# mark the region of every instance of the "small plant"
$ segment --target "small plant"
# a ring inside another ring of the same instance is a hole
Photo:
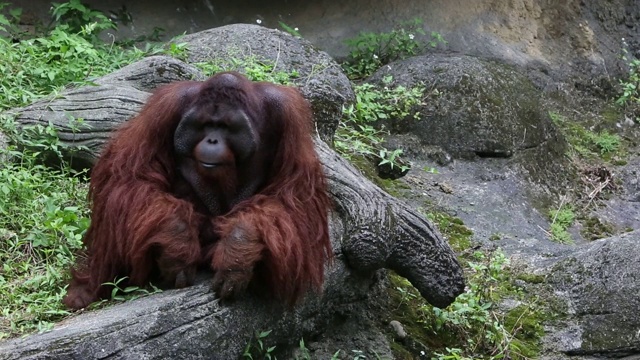
[[[438,174],[439,172],[437,168],[428,166],[424,166],[422,170],[428,173],[434,174]]]
[[[419,114],[413,111],[416,106],[421,104],[424,88],[420,86],[409,89],[403,86],[391,87],[392,77],[388,76],[383,79],[383,87],[379,88],[371,84],[362,84],[355,87],[356,97],[356,103],[343,109],[343,120],[340,124],[336,134],[335,143],[336,150],[348,159],[359,156],[378,158],[379,165],[388,164],[401,167],[404,172],[406,165],[397,165],[399,157],[402,153],[402,149],[388,150],[382,146],[386,132],[383,124],[380,130],[373,125],[379,121],[387,121],[412,117],[417,119]]]
[[[402,119],[411,116],[416,120],[420,114],[416,113],[412,113],[414,106],[421,105],[425,88],[421,86],[410,88],[400,85],[392,87],[393,77],[389,75],[382,78],[382,87],[377,87],[371,84],[365,83],[355,87],[356,97],[355,116],[357,121],[365,123],[370,123],[378,120],[397,119]]]
[[[606,161],[611,160],[614,155],[623,152],[622,140],[619,135],[610,133],[605,130],[597,132],[589,130],[582,125],[571,121],[564,116],[556,113],[550,112],[550,116],[552,120],[560,129],[571,146],[572,151],[572,155],[588,159],[593,158],[600,158]]]
[[[400,304],[398,305],[402,305],[404,303],[416,298],[418,296],[413,292],[404,287],[396,287],[396,289],[401,295]]]
[[[595,145],[598,148],[601,155],[605,155],[611,153],[618,152],[620,145],[620,137],[615,134],[611,134],[606,131],[595,134],[591,134],[590,139]]]
[[[357,349],[355,350],[351,350],[353,354],[353,360],[364,360],[367,358],[362,350],[357,350]]]
[[[269,336],[272,330],[268,330],[255,334],[255,344],[253,341],[249,341],[249,342],[245,348],[242,356],[243,358],[252,360],[263,359],[267,360],[276,359],[273,353],[276,347],[272,346],[268,347],[265,343],[265,339]]]
[[[473,358],[469,357],[463,355],[463,350],[459,348],[452,348],[446,347],[445,352],[441,353],[442,352],[437,352],[435,353],[436,357],[435,360],[474,360]]]
[[[455,302],[445,309],[433,308],[436,320],[435,325],[436,330],[439,330],[446,326],[461,332],[460,336],[469,337],[468,329],[482,329],[485,327],[478,324],[494,323],[489,310],[496,299],[495,293],[500,282],[504,280],[504,268],[508,263],[508,259],[500,252],[494,253],[492,258],[488,258],[483,252],[475,252],[473,257],[479,261],[471,261],[468,263],[473,281],[469,280],[469,290],[458,296]],[[482,336],[487,338],[496,334],[490,334],[490,336]],[[490,330],[494,332],[501,329],[494,329]],[[475,339],[472,343],[476,343]]]
[[[128,277],[115,278],[113,282],[106,282],[101,285],[113,287],[112,288],[110,300],[123,302],[124,301],[133,300],[145,296],[161,292],[161,290],[152,284],[150,284],[151,290],[150,290],[136,286],[129,286],[123,287],[124,283],[127,283]]]
[[[400,164],[399,165],[398,160],[403,153],[403,149],[396,149],[392,151],[384,148],[379,151],[379,157],[381,160],[377,165],[383,165],[388,164],[391,169],[398,168],[400,169],[400,172],[404,172],[410,168],[408,165]]]
[[[275,65],[272,61],[259,58],[255,56],[240,56],[236,57],[232,56],[223,60],[219,59],[195,64],[198,68],[202,70],[205,75],[210,76],[223,71],[238,71],[244,73],[251,81],[264,81],[286,85],[291,85],[293,79],[299,78],[299,74],[295,71],[288,72],[277,70]]]
[[[111,21],[105,14],[100,11],[93,10],[84,4],[79,0],[69,0],[68,2],[62,3],[52,3],[52,13],[55,22],[59,25],[63,25],[65,30],[74,33],[78,33],[88,28],[94,30],[99,34],[101,31],[109,29],[116,29],[116,24]]]
[[[617,104],[622,105],[627,105],[631,103],[638,105],[640,102],[640,60],[634,57],[629,53],[627,44],[624,38],[622,40],[623,44],[622,51],[622,60],[628,65],[628,78],[619,81],[622,88],[622,94],[616,101]]]
[[[557,242],[566,244],[573,243],[571,235],[567,230],[573,225],[576,217],[573,207],[561,204],[561,206],[556,210],[552,210],[548,213],[551,221],[550,232],[552,239]]]
[[[186,60],[188,56],[188,52],[187,43],[183,43],[177,42],[178,38],[170,42],[164,49],[163,53],[172,57],[181,60]]]
[[[298,29],[297,27],[293,28],[281,21],[279,21],[279,24],[282,29],[291,35],[295,37],[301,38],[302,37],[300,33],[299,34]]]
[[[422,19],[414,19],[414,20],[402,23],[391,31],[378,33],[362,32],[356,38],[345,40],[351,50],[346,61],[343,66],[348,76],[354,79],[363,78],[370,75],[382,66],[396,60],[403,59],[417,54],[424,50],[424,46],[418,41],[418,36],[425,35],[422,25]],[[431,39],[428,43],[429,46],[434,47],[441,43],[446,43],[441,35],[435,32],[431,32]]]
[[[311,360],[311,355],[304,342],[304,339],[301,339],[299,343],[298,353],[296,354],[295,359],[296,360]]]

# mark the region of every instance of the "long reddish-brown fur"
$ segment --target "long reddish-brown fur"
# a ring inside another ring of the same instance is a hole
[[[138,116],[124,124],[107,145],[92,171],[90,189],[92,204],[92,222],[84,240],[87,249],[72,272],[72,279],[64,302],[69,308],[78,309],[109,295],[110,287],[101,285],[127,275],[129,285],[144,286],[152,278],[192,271],[198,264],[207,263],[215,272],[214,282],[237,281],[233,271],[247,269],[251,272],[256,264],[267,270],[264,278],[275,296],[291,304],[296,302],[310,289],[319,290],[323,282],[324,264],[331,255],[327,214],[330,204],[322,168],[314,149],[311,134],[312,116],[308,105],[296,89],[265,83],[253,83],[241,77],[241,89],[253,99],[258,99],[259,104],[245,104],[264,121],[260,130],[278,137],[276,156],[268,171],[266,184],[254,195],[236,205],[226,214],[216,217],[209,214],[183,196],[172,193],[178,177],[176,159],[173,153],[173,134],[184,112],[184,108],[203,86],[202,82],[179,82],[160,88],[149,100]],[[201,231],[208,223],[215,233],[213,239]],[[245,241],[235,241],[234,236],[240,230]]]

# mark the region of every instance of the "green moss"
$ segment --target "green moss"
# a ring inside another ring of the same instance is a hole
[[[499,233],[496,233],[492,234],[489,238],[490,241],[494,241],[501,240],[501,235]]]
[[[612,104],[604,108],[601,114],[604,120],[604,123],[612,127],[614,127],[624,118],[624,114],[622,112],[622,107]]]
[[[583,221],[583,228],[581,231],[581,233],[585,239],[591,240],[595,240],[604,238],[609,237],[615,234],[614,226],[607,222],[603,222],[598,218],[594,216],[589,217]]]
[[[436,224],[438,228],[448,241],[448,242],[455,252],[460,252],[471,247],[471,237],[474,233],[467,227],[466,227],[461,219],[452,216],[443,212],[431,212],[426,215],[428,219]]]
[[[545,305],[548,310],[549,320],[554,320],[563,319],[568,316],[569,308],[568,304],[557,296],[550,295],[546,296]]]
[[[521,273],[516,276],[517,279],[527,282],[527,283],[536,284],[544,283],[545,281],[545,276],[541,275],[531,274],[525,273]]]
[[[625,157],[627,152],[626,147],[619,135],[612,133],[606,129],[602,129],[601,124],[592,124],[600,126],[600,130],[590,130],[592,126],[589,124],[584,124],[570,119],[558,113],[550,112],[549,114],[554,124],[558,127],[570,146],[569,156],[577,156],[588,160],[599,159],[612,163],[621,161],[620,157]],[[616,126],[609,126],[613,131]]]
[[[411,190],[410,186],[403,182],[398,180],[384,179],[377,177],[374,179],[374,183],[386,191],[391,195],[395,197],[402,197],[407,190]]]
[[[388,274],[389,285],[388,292],[390,299],[390,315],[392,319],[400,322],[403,326],[408,336],[411,340],[400,343],[394,341],[392,334],[389,334],[395,358],[402,359],[412,359],[418,357],[407,357],[407,354],[411,355],[416,350],[411,348],[410,344],[424,344],[429,347],[442,347],[444,342],[424,325],[433,322],[426,318],[423,310],[426,302],[415,288],[404,278],[390,271]]]
[[[358,155],[354,155],[349,158],[349,162],[354,166],[367,178],[371,180],[375,177],[377,177],[376,173],[375,168],[372,163],[363,156]]]
[[[462,349],[464,356],[473,355],[484,358],[498,343],[509,347],[500,350],[502,354],[508,352],[512,359],[530,359],[537,358],[541,349],[541,339],[544,334],[543,323],[554,318],[550,305],[545,302],[543,307],[538,301],[532,301],[526,288],[516,285],[515,279],[524,280],[530,286],[536,289],[545,287],[545,276],[530,274],[516,273],[508,269],[509,261],[501,251],[464,253],[459,259],[465,270],[468,290],[459,296],[455,302],[445,309],[437,309],[427,303],[413,286],[405,279],[392,272],[388,276],[389,283],[388,292],[390,299],[388,310],[389,318],[380,320],[385,328],[390,320],[396,320],[402,323],[408,336],[402,341],[395,342],[393,333],[390,329],[388,334],[395,359],[421,359],[420,352],[429,350],[445,354],[449,353],[451,348]],[[454,249],[469,249],[473,232],[465,226],[462,220],[442,212],[429,212],[427,217],[436,224],[451,243]],[[505,312],[497,305],[507,299],[517,300],[521,305]],[[491,338],[489,334],[498,335],[498,340]],[[491,320],[492,327],[487,328],[487,321]],[[553,305],[560,308],[562,304]]]
[[[398,180],[383,179],[378,176],[376,166],[364,156],[352,156],[349,160],[351,164],[357,168],[362,174],[365,177],[394,197],[402,197],[405,191],[411,189],[411,187],[402,181]]]
[[[414,357],[411,352],[404,347],[404,345],[398,342],[394,341],[390,341],[390,347],[394,357],[394,359],[399,360],[412,360],[415,358]]]
[[[541,339],[544,334],[542,323],[545,319],[544,313],[532,306],[520,305],[511,310],[505,315],[504,324],[507,331],[515,336],[510,345],[518,351],[523,358],[537,358],[541,348]]]

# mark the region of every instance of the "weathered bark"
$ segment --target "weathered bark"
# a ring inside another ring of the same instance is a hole
[[[65,93],[63,97],[46,103],[40,102],[19,110],[18,122],[24,126],[37,125],[45,126],[50,123],[54,126],[61,141],[74,154],[68,154],[71,162],[74,166],[89,167],[95,160],[103,145],[109,138],[112,131],[119,125],[128,119],[136,115],[150,94],[133,88],[108,84],[77,88]],[[74,125],[74,119],[82,121]]]
[[[53,99],[37,102],[24,108],[15,110],[18,122],[23,125],[47,125],[51,123],[57,130],[58,136],[63,144],[66,144],[71,151],[68,155],[74,167],[90,167],[95,160],[103,145],[117,126],[136,115],[149,96],[151,91],[158,86],[181,80],[195,80],[202,79],[202,74],[194,67],[169,57],[158,56],[144,59],[97,80],[94,85],[72,89]],[[83,120],[77,124],[72,120]]]
[[[330,191],[335,201],[337,214],[342,226],[341,242],[334,244],[334,249],[340,249],[350,267],[360,272],[369,273],[382,268],[388,268],[407,278],[420,292],[425,299],[435,306],[444,307],[451,303],[463,289],[462,271],[451,249],[433,226],[421,215],[411,209],[405,204],[392,197],[365,178],[352,166],[321,142],[316,142],[316,148],[324,166],[330,185]],[[335,218],[333,222],[334,228],[336,224]]]

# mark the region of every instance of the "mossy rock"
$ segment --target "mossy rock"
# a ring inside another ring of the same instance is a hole
[[[632,349],[640,349],[640,339],[635,335],[640,327],[640,296],[640,251],[638,245],[640,231],[635,231],[594,242],[573,251],[549,269],[548,283],[554,288],[554,292],[564,304],[566,310],[566,324],[557,324],[555,332],[550,338],[556,341],[552,346],[565,353],[584,354],[600,354],[604,357],[617,357],[632,353]]]
[[[393,85],[413,86],[424,83],[429,92],[420,110],[420,121],[412,118],[395,120],[392,125],[393,130],[400,133],[411,133],[417,135],[425,144],[441,146],[456,157],[508,157],[520,150],[536,147],[550,140],[555,140],[557,133],[555,127],[540,100],[541,94],[526,76],[509,66],[468,56],[434,54],[414,57],[385,66],[370,78],[369,82],[380,82],[382,78],[389,75],[393,77]]]

